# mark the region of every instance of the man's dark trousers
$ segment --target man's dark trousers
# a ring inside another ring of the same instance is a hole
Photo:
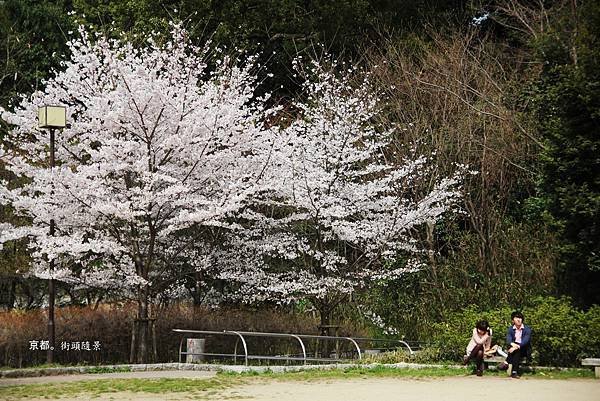
[[[518,371],[519,373],[519,365],[521,357],[521,349],[517,349],[510,353],[509,352],[507,359],[506,358],[507,363],[512,365],[512,374],[517,374]]]

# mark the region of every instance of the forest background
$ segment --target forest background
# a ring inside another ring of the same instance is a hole
[[[433,226],[423,228],[420,240],[429,252],[426,269],[369,288],[338,309],[336,320],[349,330],[362,330],[371,335],[395,334],[413,340],[432,341],[443,327],[460,335],[480,316],[520,309],[538,314],[538,323],[557,315],[547,328],[548,336],[561,337],[561,328],[576,323],[584,332],[600,325],[600,290],[600,123],[600,1],[555,0],[441,1],[415,0],[313,0],[148,1],[136,0],[80,0],[64,1],[0,0],[0,105],[10,109],[19,95],[40,89],[67,52],[65,44],[80,21],[103,33],[124,32],[132,42],[142,46],[149,32],[168,32],[168,21],[179,18],[199,44],[209,39],[221,46],[257,53],[273,77],[265,80],[264,90],[273,93],[273,102],[286,107],[300,89],[290,64],[299,55],[312,60],[326,52],[369,70],[385,96],[387,122],[406,128],[399,142],[418,143],[421,153],[434,154],[439,174],[450,173],[457,162],[479,172],[465,180],[464,215],[455,216]],[[44,304],[46,282],[22,274],[29,258],[24,245],[16,242],[0,251],[0,306],[14,314],[18,310],[23,322],[37,320],[22,310],[37,312]],[[94,291],[73,291],[64,284],[58,288],[64,307],[85,306],[97,311],[111,296]],[[225,304],[224,309],[263,311],[274,309],[280,313],[310,316],[312,306],[306,301],[289,306]],[[573,338],[570,354],[553,361],[569,365],[585,353],[600,349],[600,338],[585,344]],[[39,359],[13,353],[23,345],[4,346],[4,364],[39,363]],[[199,290],[190,276],[189,299],[193,305],[204,305],[207,288]],[[9,208],[0,209],[0,221],[14,220]],[[126,342],[128,327],[119,327],[124,337],[117,341]],[[212,289],[222,289],[223,283],[211,282]],[[246,323],[245,328],[262,328],[256,323]],[[127,352],[107,359],[124,359]],[[5,315],[3,325],[8,328],[9,315]],[[160,305],[173,308],[165,298]],[[97,316],[90,310],[79,315]],[[66,307],[65,317],[74,313]]]

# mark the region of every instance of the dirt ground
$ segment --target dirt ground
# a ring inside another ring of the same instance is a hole
[[[528,379],[513,379],[498,377],[473,377],[430,378],[422,379],[398,378],[371,378],[344,380],[302,381],[256,380],[256,382],[211,393],[202,398],[211,400],[283,401],[428,401],[502,401],[513,398],[529,401],[600,401],[600,380],[584,379],[558,380]],[[127,401],[186,401],[199,398],[186,393],[154,394],[130,393],[123,392],[96,396],[92,399],[99,401],[112,400]],[[18,379],[20,384],[58,381],[95,378],[114,377],[115,374],[101,375],[85,375],[23,379]],[[176,371],[167,375],[171,377],[195,377],[199,379],[211,377],[210,373]],[[165,377],[165,372],[141,372],[126,374],[120,373],[118,377]],[[62,401],[86,401],[90,397],[82,397],[61,398]],[[9,383],[3,378],[0,383],[4,385],[17,383]],[[0,386],[0,400],[2,391]],[[30,401],[35,399],[26,398]]]
[[[508,399],[519,399],[529,401],[600,401],[600,381],[588,380],[564,380],[516,379],[493,377],[486,378],[472,377],[410,379],[404,378],[392,379],[388,378],[382,379],[373,378],[344,381],[309,383],[272,382],[266,385],[254,384],[228,390],[223,396],[234,395],[240,400],[267,401],[412,401],[504,401]]]

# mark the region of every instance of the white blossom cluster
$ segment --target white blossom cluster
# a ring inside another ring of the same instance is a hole
[[[292,300],[306,296],[324,303],[337,303],[355,291],[375,281],[395,279],[422,267],[419,247],[414,238],[415,231],[425,223],[434,222],[456,205],[459,198],[460,175],[439,180],[424,196],[419,197],[412,191],[416,182],[430,176],[430,161],[423,156],[408,160],[396,160],[391,153],[391,138],[394,132],[377,123],[380,102],[366,75],[358,85],[351,82],[359,73],[352,69],[341,73],[338,67],[314,63],[304,88],[308,101],[294,105],[301,111],[299,118],[279,131],[272,158],[274,167],[268,170],[265,178],[272,183],[272,192],[255,204],[254,213],[246,212],[243,217],[250,223],[232,245],[241,258],[229,269],[224,269],[221,274],[227,280],[238,280],[242,285],[241,295],[250,302],[262,299]],[[392,262],[402,255],[407,261],[399,265]]]
[[[367,310],[363,311],[363,315],[370,321],[372,325],[382,330],[383,334],[388,335],[398,335],[399,333],[398,329],[394,327],[388,326],[381,316],[380,316],[374,312]]]
[[[331,62],[313,65],[305,75],[304,100],[296,102],[292,122],[282,127],[265,123],[281,109],[268,109],[268,97],[256,97],[255,58],[233,59],[224,56],[207,66],[210,50],[191,45],[185,30],[173,24],[172,38],[162,46],[150,39],[147,47],[138,50],[129,43],[98,36],[92,40],[82,28],[79,39],[69,42],[71,58],[42,91],[22,100],[13,112],[1,110],[1,118],[13,126],[10,139],[12,147],[0,150],[7,167],[25,184],[18,186],[0,185],[0,200],[30,222],[21,226],[0,225],[0,243],[27,237],[35,265],[31,269],[36,276],[104,288],[137,288],[144,285],[171,297],[184,296],[183,278],[187,273],[227,281],[244,301],[276,300],[283,302],[308,297],[323,299],[334,294],[344,297],[373,281],[397,278],[422,266],[414,233],[423,223],[436,221],[458,204],[460,174],[435,181],[428,193],[419,197],[413,190],[415,183],[431,179],[431,162],[425,155],[402,160],[395,156],[391,145],[394,131],[379,123],[380,100],[367,75]],[[69,126],[57,134],[56,168],[48,169],[48,133],[37,126],[36,108],[45,104],[67,106]],[[56,221],[56,234],[49,236],[49,220]],[[55,260],[56,269],[49,271],[48,260]],[[391,263],[401,255],[406,263]]]
[[[250,58],[243,68],[237,61],[223,57],[210,72],[205,63],[209,49],[192,46],[180,26],[173,26],[173,38],[162,46],[150,39],[148,47],[136,50],[131,44],[99,37],[92,41],[85,30],[80,29],[80,39],[69,42],[71,57],[55,77],[46,82],[45,89],[21,101],[14,112],[3,110],[0,117],[13,126],[10,141],[17,151],[3,149],[3,155],[8,168],[26,184],[12,189],[2,186],[0,201],[11,204],[17,214],[30,219],[30,225],[15,227],[4,224],[1,228],[0,243],[28,236],[35,265],[31,268],[37,276],[67,280],[74,275],[91,285],[132,287],[151,282],[169,269],[174,261],[185,258],[200,227],[225,225],[228,217],[236,214],[253,192],[261,190],[259,177],[264,165],[263,157],[270,149],[270,132],[261,128],[265,111],[253,101],[256,79],[251,72],[254,61]],[[48,131],[38,128],[37,108],[43,105],[65,105],[69,126],[56,135],[56,168],[48,169]],[[56,234],[50,237],[48,225],[52,218],[56,223]],[[51,273],[48,269],[48,260],[54,260],[58,266]]]

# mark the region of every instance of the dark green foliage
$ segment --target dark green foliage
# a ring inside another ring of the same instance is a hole
[[[281,97],[296,93],[296,84],[290,62],[296,55],[305,53],[318,56],[325,50],[337,56],[360,58],[359,50],[380,42],[382,35],[390,33],[399,36],[423,31],[426,24],[461,19],[465,10],[465,0],[406,0],[401,2],[385,0],[316,0],[306,1],[284,0],[234,0],[222,1],[200,0],[62,0],[58,1],[8,0],[0,2],[0,24],[5,28],[0,33],[0,105],[6,106],[16,94],[28,94],[42,87],[41,83],[59,63],[66,50],[65,44],[78,23],[109,35],[125,34],[135,45],[144,45],[151,32],[164,33],[169,32],[169,22],[182,20],[195,41],[202,43],[210,39],[220,47],[239,48],[251,54],[262,53],[261,64],[265,64],[274,77],[267,82],[265,89],[278,92]]]
[[[509,325],[511,309],[507,307],[492,308],[483,310],[475,305],[471,305],[461,311],[450,313],[446,316],[443,322],[431,324],[429,337],[435,346],[439,348],[440,353],[439,357],[444,360],[461,360],[472,334],[473,329],[478,320],[483,319],[488,321],[493,332],[493,344],[500,344],[504,347],[504,339],[506,330]]]
[[[182,19],[194,37],[199,37],[203,34],[214,37],[215,41],[221,45],[238,46],[250,51],[275,46],[295,52],[311,44],[322,43],[331,46],[331,50],[338,55],[344,48],[355,51],[379,33],[395,32],[404,34],[417,30],[422,30],[426,22],[432,23],[461,18],[466,1],[462,0],[433,1],[429,0],[405,0],[401,2],[386,0],[235,0],[221,1],[199,0],[172,0],[168,1],[148,0],[73,0],[73,8],[80,18],[102,30],[114,25],[118,30],[144,37],[151,31],[165,29],[169,20]]]
[[[582,3],[575,8],[563,8],[555,15],[552,29],[539,39],[535,44],[543,69],[537,84],[537,93],[534,97],[536,114],[546,147],[541,160],[543,174],[540,181],[540,200],[554,220],[554,224],[560,235],[560,289],[570,294],[582,305],[589,305],[600,302],[600,294],[597,290],[600,282],[600,75],[600,3],[596,1]]]
[[[496,273],[483,271],[479,265],[480,256],[478,252],[480,238],[469,232],[461,232],[460,228],[446,223],[447,227],[438,227],[436,232],[447,235],[446,240],[452,242],[445,247],[453,247],[441,257],[436,265],[431,265],[418,272],[407,275],[398,280],[379,284],[365,292],[359,299],[364,308],[382,317],[386,325],[397,329],[402,337],[412,340],[426,340],[430,334],[429,326],[436,322],[443,321],[455,311],[461,310],[466,305],[476,305],[480,309],[490,309],[499,304],[506,304],[520,306],[527,304],[528,300],[544,294],[551,294],[553,289],[552,254],[553,243],[549,238],[549,234],[544,226],[506,221],[499,228],[496,238],[498,245],[496,256],[498,265]]]
[[[586,312],[576,309],[568,298],[539,297],[535,299],[530,306],[526,306],[522,310],[525,316],[525,323],[532,328],[533,363],[545,366],[579,366],[582,358],[600,355],[600,307],[596,306]],[[493,343],[506,347],[505,341],[506,331],[510,324],[510,314],[513,309],[507,306],[498,307],[492,309],[482,310],[473,305],[460,312],[449,314],[443,323],[437,323],[432,326],[432,338],[440,350],[441,359],[460,360],[470,339],[473,328],[478,319],[487,319],[494,332]]]
[[[0,3],[0,61],[0,106],[6,107],[11,99],[16,95],[22,93],[26,94],[42,88],[42,82],[53,68],[57,68],[66,51],[67,32],[73,28],[69,18],[66,13],[69,7],[69,0],[52,1],[42,0],[5,0]]]
[[[380,41],[383,34],[403,35],[416,31],[423,31],[426,22],[434,23],[451,19],[459,19],[464,9],[465,0],[405,0],[401,2],[385,0],[235,0],[221,1],[199,0],[173,0],[169,1],[147,0],[73,0],[73,8],[79,19],[101,31],[107,32],[114,27],[117,32],[126,32],[134,43],[142,44],[150,31],[167,32],[169,20],[182,20],[194,39],[204,41],[210,38],[219,46],[231,49],[240,48],[252,54],[258,53],[263,54],[259,63],[268,65],[268,70],[275,75],[267,84],[269,90],[277,91],[282,97],[295,93],[297,83],[292,75],[291,60],[299,54],[319,57],[325,49],[333,55],[356,59],[360,57],[359,51]]]

